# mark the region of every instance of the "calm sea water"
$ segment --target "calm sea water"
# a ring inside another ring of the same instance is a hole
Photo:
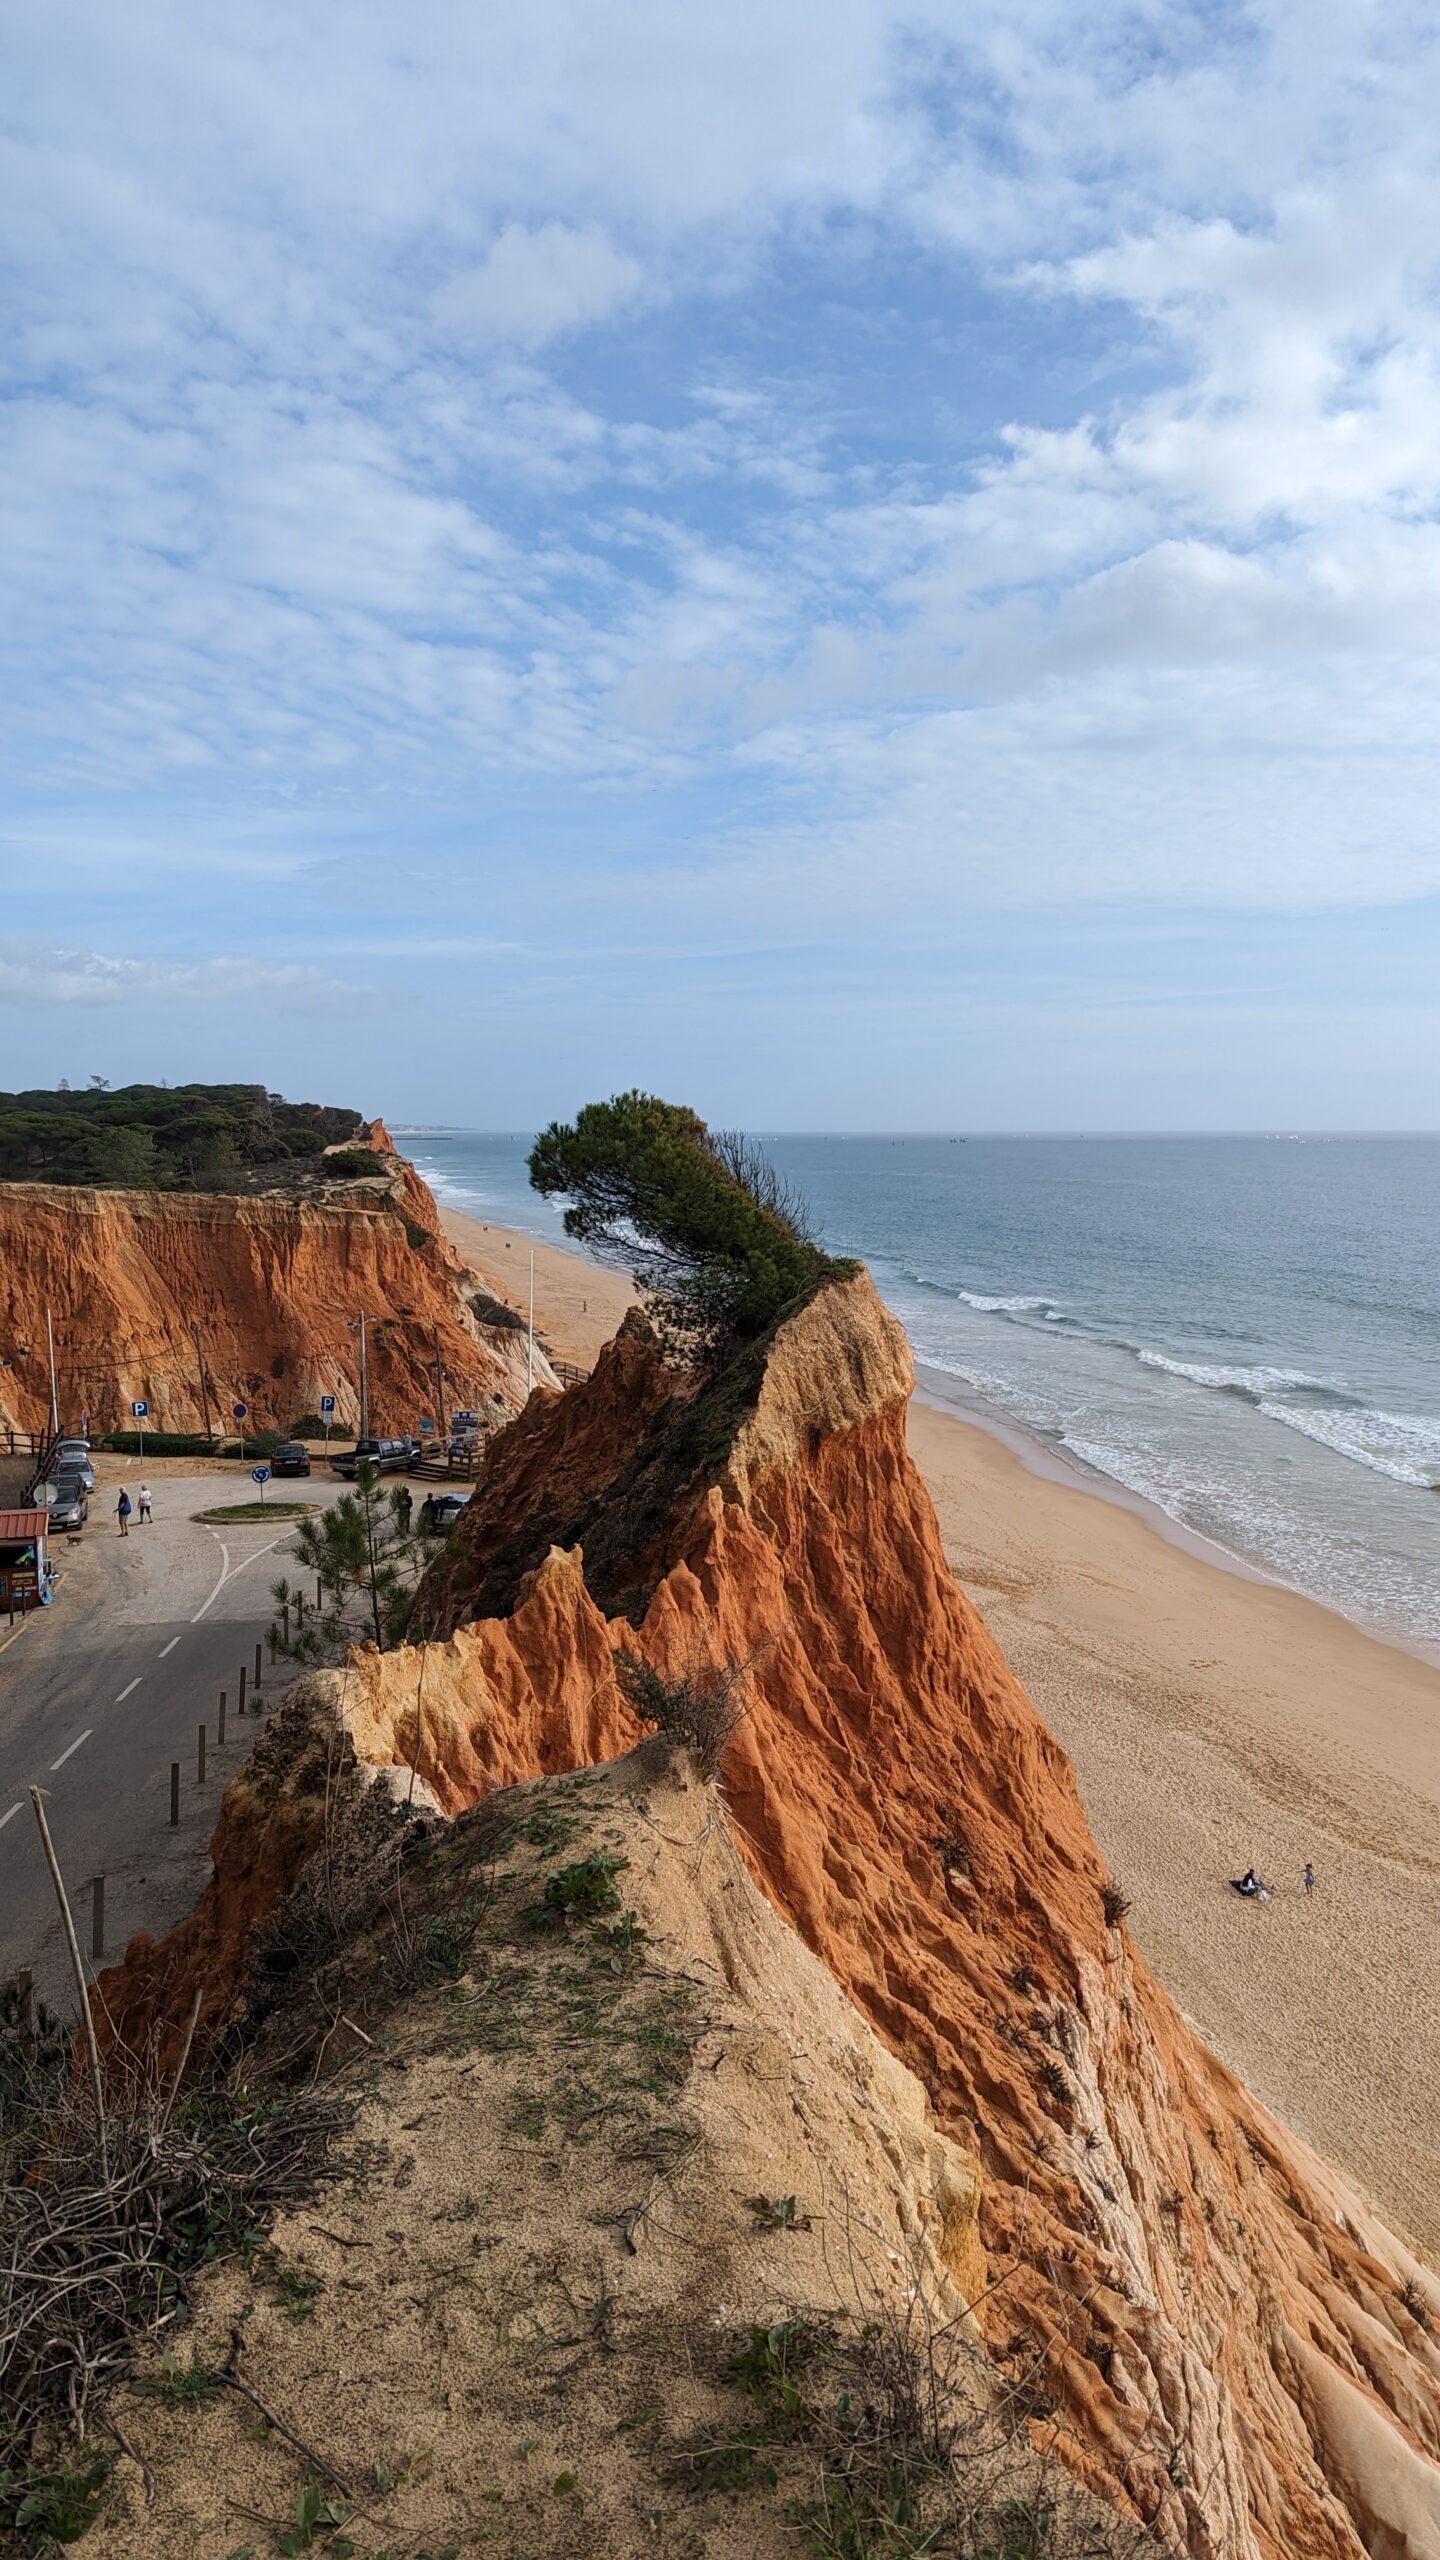
[[[1440,1138],[940,1139],[934,1137],[767,1137],[766,1150],[807,1196],[826,1244],[863,1258],[909,1333],[928,1388],[968,1409],[987,1408],[1086,1468],[1148,1498],[1181,1523],[1373,1629],[1440,1657]],[[527,1190],[526,1136],[402,1140],[442,1200],[550,1240],[561,1234],[559,1213]]]

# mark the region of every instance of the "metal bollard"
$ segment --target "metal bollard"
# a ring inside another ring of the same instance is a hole
[[[96,1876],[93,1881],[92,1940],[92,1956],[98,1960],[104,1953],[104,1903],[105,1881],[103,1876]]]
[[[180,1818],[180,1795],[181,1763],[177,1761],[171,1764],[170,1809],[170,1827],[178,1827]]]
[[[198,1727],[198,1758],[197,1783],[203,1784],[206,1776],[206,1728],[203,1724]]]
[[[258,1691],[262,1684],[262,1644],[257,1641],[255,1648],[255,1656],[253,1682],[253,1688]]]
[[[315,1607],[319,1610],[323,1609],[323,1587],[321,1577],[317,1575]]]
[[[277,1642],[273,1626],[268,1637],[271,1664],[273,1668],[276,1658]],[[287,1635],[288,1633],[288,1612],[287,1614]]]
[[[239,1713],[243,1716],[246,1711],[246,1667],[242,1664],[239,1674]]]
[[[222,1692],[220,1698],[217,1738],[217,1747],[223,1747],[226,1739],[226,1694]]]

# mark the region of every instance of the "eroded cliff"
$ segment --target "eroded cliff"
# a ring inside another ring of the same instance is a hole
[[[130,1403],[143,1398],[154,1431],[231,1430],[231,1405],[246,1403],[252,1428],[286,1429],[328,1393],[337,1398],[337,1428],[354,1430],[359,1414],[359,1314],[367,1315],[372,1428],[401,1430],[435,1407],[437,1358],[450,1405],[523,1402],[526,1354],[519,1334],[480,1326],[470,1308],[464,1267],[443,1235],[432,1196],[377,1122],[364,1134],[384,1166],[375,1180],[318,1187],[307,1197],[139,1192],[26,1184],[0,1185],[0,1328],[12,1362],[0,1375],[0,1423],[27,1430],[44,1427],[51,1411],[45,1313],[53,1320],[62,1419],[73,1427],[86,1412],[93,1432],[130,1427]]]
[[[450,1811],[513,1779],[609,1758],[638,1732],[614,1677],[614,1648],[637,1641],[654,1661],[750,1656],[753,1707],[727,1759],[726,1790],[738,1845],[765,1893],[928,2090],[942,2128],[982,2164],[980,2319],[997,2360],[1036,2374],[1037,2410],[1054,2403],[1074,2468],[1155,2525],[1172,2548],[1234,2560],[1428,2560],[1440,2547],[1440,2285],[1316,2157],[1271,2118],[1187,2027],[1106,1905],[1108,1883],[1068,1766],[947,1569],[929,1500],[904,1447],[908,1346],[864,1277],[826,1288],[705,1396],[680,1391],[635,1319],[585,1386],[538,1398],[505,1434],[429,1601],[448,1639],[322,1676],[266,1740],[270,1760],[231,1786],[215,1839],[216,1879],[195,1917],[163,1950],[139,1946],[105,1986],[112,2011],[137,2035],[156,2017],[183,2018],[197,1986],[218,2015],[242,1972],[246,1931],[287,1885],[321,1825],[323,1793],[307,1734],[338,1718],[361,1762],[417,1767]]]

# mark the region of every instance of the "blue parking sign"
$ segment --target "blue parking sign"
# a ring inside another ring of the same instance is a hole
[[[131,1404],[132,1417],[139,1421],[148,1417],[149,1408],[146,1400],[134,1400]]]
[[[322,1416],[333,1415],[336,1408],[336,1398],[332,1395],[325,1395],[320,1398],[320,1411]]]

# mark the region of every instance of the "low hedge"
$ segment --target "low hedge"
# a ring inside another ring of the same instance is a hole
[[[241,1453],[241,1444],[234,1432],[217,1440],[200,1433],[171,1433],[146,1430],[143,1435],[143,1454],[156,1457],[235,1456]],[[138,1458],[142,1452],[141,1435],[133,1431],[95,1436],[91,1445],[97,1449]],[[270,1431],[247,1432],[242,1446],[245,1457],[270,1457],[283,1435]]]

